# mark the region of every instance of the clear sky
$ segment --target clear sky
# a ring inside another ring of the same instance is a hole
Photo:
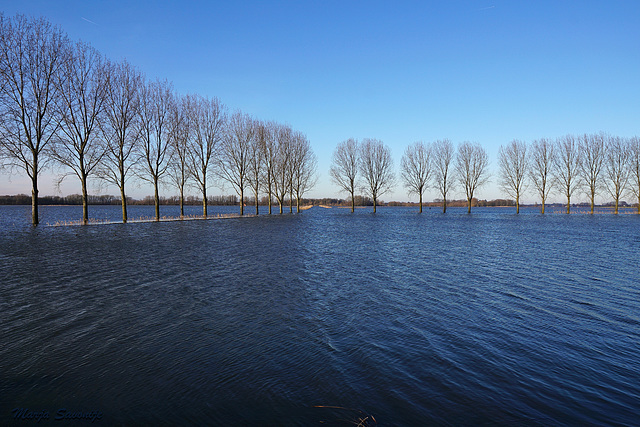
[[[514,138],[529,141],[538,138],[604,131],[621,136],[640,135],[640,1],[489,0],[393,1],[142,1],[98,0],[64,1],[0,1],[0,8],[8,17],[18,13],[43,16],[66,31],[73,40],[84,39],[113,60],[126,58],[151,78],[160,77],[172,81],[177,92],[216,96],[232,110],[239,109],[258,118],[286,123],[308,135],[318,159],[319,181],[309,197],[332,197],[340,195],[328,175],[333,150],[338,143],[351,137],[380,139],[391,148],[397,170],[405,147],[414,142],[449,138],[456,144],[465,140],[479,142],[489,153],[492,179],[478,194],[481,199],[504,197],[498,186],[497,150]],[[21,176],[8,177],[0,176],[0,194],[30,193],[29,183]],[[383,200],[411,200],[399,180],[394,193],[382,196]],[[41,195],[56,194],[50,177],[41,180]],[[148,187],[132,187],[128,192],[136,198],[153,193]],[[71,177],[61,190],[64,195],[80,191]],[[438,197],[432,189],[426,195],[426,201]],[[101,194],[117,194],[116,188],[106,189]],[[461,189],[453,197],[463,199]],[[532,193],[524,201],[535,201]],[[176,193],[168,188],[164,195]]]

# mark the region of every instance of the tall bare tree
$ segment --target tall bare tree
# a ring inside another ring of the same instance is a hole
[[[454,186],[454,181],[451,176],[451,166],[455,156],[453,144],[447,139],[438,140],[432,145],[433,152],[434,180],[435,186],[442,197],[443,209],[443,213],[446,213],[447,201],[447,196]]]
[[[64,51],[69,43],[65,34],[42,18],[35,19],[19,15],[12,19],[0,15],[0,88],[3,92],[0,96],[0,151],[10,169],[24,171],[32,182],[32,225],[39,225],[38,202],[38,179],[47,162],[46,150],[57,130],[59,122],[55,113],[55,106],[60,94],[56,81],[60,76],[60,68],[64,63],[65,58]]]
[[[260,191],[263,186],[262,179],[264,175],[266,150],[266,146],[269,132],[267,126],[263,121],[255,120],[253,124],[254,128],[254,136],[250,142],[249,159],[249,166],[248,181],[250,186],[254,193],[256,215],[259,215],[259,197]]]
[[[456,170],[458,179],[465,189],[466,196],[468,203],[468,213],[471,212],[472,199],[476,190],[487,182],[488,178],[487,170],[488,166],[488,156],[485,150],[477,143],[464,142],[459,145],[456,160]]]
[[[359,160],[360,170],[364,181],[365,189],[373,200],[373,211],[376,212],[376,208],[379,197],[393,188],[395,180],[395,176],[393,170],[393,163],[390,150],[381,140],[365,138],[361,143]]]
[[[577,139],[572,135],[567,135],[557,140],[555,149],[557,154],[554,158],[554,165],[555,179],[567,200],[567,206],[566,213],[570,214],[571,197],[579,185],[579,176],[582,158]]]
[[[58,81],[61,98],[58,107],[58,111],[61,121],[58,136],[49,148],[52,157],[71,172],[66,172],[59,177],[58,185],[67,175],[75,175],[81,181],[82,201],[82,222],[88,224],[88,205],[87,182],[90,175],[94,174],[108,148],[101,135],[99,125],[106,101],[109,81],[108,67],[97,50],[85,43],[79,41],[68,50],[66,59],[60,71],[64,75]]]
[[[605,148],[609,137],[603,133],[598,134],[584,134],[579,139],[579,143],[582,159],[580,172],[589,196],[591,208],[590,213],[594,214],[595,200],[596,195],[600,187],[600,175],[606,155]]]
[[[637,213],[640,214],[640,138],[636,136],[629,139],[630,159],[629,163],[630,167],[630,178],[631,184],[630,189],[635,198],[637,202]]]
[[[157,80],[142,86],[140,97],[141,101],[139,110],[141,137],[140,149],[141,155],[139,176],[153,185],[154,189],[155,217],[156,221],[160,220],[159,197],[159,185],[168,169],[171,152],[168,134],[170,127],[170,113],[172,109],[172,105],[175,101],[172,88],[168,81]]]
[[[275,192],[275,188],[274,188],[277,170],[278,160],[278,140],[277,136],[279,131],[279,125],[273,122],[266,122],[263,129],[264,145],[264,165],[262,179],[261,177],[263,189],[267,195],[268,210],[268,214],[272,215],[272,203]]]
[[[410,194],[415,194],[419,196],[419,212],[422,213],[423,209],[423,195],[429,184],[429,180],[431,176],[432,169],[431,160],[431,146],[420,141],[407,147],[401,161],[401,176],[405,186]]]
[[[519,213],[520,198],[526,187],[526,180],[529,169],[529,158],[527,150],[527,144],[523,141],[517,140],[513,140],[505,147],[501,146],[499,150],[499,160],[501,175],[501,186],[506,193],[511,197],[515,198],[516,202],[516,213]]]
[[[240,215],[244,215],[244,191],[247,185],[249,165],[250,146],[254,133],[253,120],[249,115],[245,114],[240,111],[237,111],[230,117],[227,128],[221,143],[218,158],[218,173],[222,179],[231,184],[240,198]]]
[[[605,185],[614,200],[614,213],[618,214],[619,205],[620,199],[624,192],[628,182],[630,172],[629,165],[631,154],[628,141],[624,138],[618,137],[611,137],[608,142],[608,146],[606,150],[606,157],[605,164],[606,176]]]
[[[276,157],[274,170],[273,189],[274,193],[279,205],[279,213],[283,214],[283,206],[287,195],[290,191],[290,187],[291,181],[289,177],[290,164],[292,160],[292,151],[293,131],[288,125],[279,125],[275,133],[276,141]]]
[[[135,153],[138,139],[139,125],[139,89],[143,81],[141,73],[128,62],[124,61],[116,64],[110,63],[109,81],[103,119],[99,122],[106,145],[107,151],[97,172],[98,176],[108,182],[114,184],[119,188],[121,200],[123,222],[126,223],[128,219],[127,208],[127,199],[125,189],[125,184],[135,163]]]
[[[351,212],[355,211],[355,193],[358,186],[358,179],[359,167],[358,163],[359,149],[359,145],[357,140],[351,138],[341,142],[334,151],[333,156],[333,161],[329,171],[332,181],[339,186],[341,190],[350,194],[351,200]]]
[[[316,179],[317,159],[312,149],[310,142],[306,136],[300,132],[295,132],[294,137],[292,163],[295,165],[293,171],[292,187],[296,200],[296,212],[300,214],[300,203],[304,193],[311,189],[315,185]]]
[[[178,189],[179,194],[180,216],[184,217],[184,207],[185,189],[192,177],[189,159],[192,150],[191,137],[193,133],[193,117],[197,112],[193,97],[187,96],[183,96],[175,99],[170,108],[167,125],[168,129],[167,136],[171,152],[170,159],[168,163],[167,173],[169,181]]]
[[[193,102],[194,108],[192,113],[193,131],[192,143],[188,153],[190,161],[190,165],[191,173],[197,183],[202,195],[203,211],[203,216],[207,217],[207,189],[209,184],[208,179],[215,162],[215,156],[218,149],[223,140],[225,132],[224,128],[226,120],[225,108],[218,98],[209,98],[196,97]],[[230,155],[228,144],[225,148],[227,149],[226,155]]]
[[[552,169],[555,162],[555,145],[546,138],[534,140],[531,147],[531,161],[530,178],[536,188],[541,199],[541,213],[544,214],[546,201],[553,187]]]

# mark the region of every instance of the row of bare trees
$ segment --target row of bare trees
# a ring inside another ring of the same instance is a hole
[[[207,98],[197,95],[177,95],[167,80],[149,80],[129,62],[111,62],[87,43],[70,41],[63,31],[41,18],[35,19],[22,16],[7,18],[0,14],[0,154],[3,168],[25,172],[32,182],[32,224],[38,225],[38,177],[51,161],[62,169],[58,184],[69,175],[77,176],[81,183],[83,203],[83,222],[88,223],[87,181],[92,177],[119,187],[123,222],[127,222],[126,185],[132,176],[149,182],[154,187],[155,215],[159,220],[159,187],[161,183],[172,185],[179,190],[182,216],[185,190],[189,186],[196,187],[203,196],[203,216],[207,216],[207,190],[215,179],[230,184],[240,197],[240,213],[244,214],[244,191],[251,190],[257,201],[261,193],[278,200],[281,214],[287,198],[291,212],[294,197],[299,202],[303,194],[315,184],[316,159],[306,136],[286,125],[261,121],[239,111],[229,114],[218,98]]]
[[[529,144],[515,139],[505,146],[500,147],[499,158],[501,177],[501,186],[508,195],[514,198],[518,209],[521,196],[531,186],[540,198],[543,214],[549,195],[554,191],[566,198],[566,212],[570,213],[572,197],[578,192],[585,193],[589,199],[592,214],[594,210],[596,197],[603,193],[610,196],[614,203],[614,213],[618,213],[620,199],[626,195],[634,197],[638,202],[638,213],[640,213],[640,141],[639,137],[625,138],[610,135],[601,132],[596,134],[568,135],[553,140],[547,139],[534,140]]]
[[[614,200],[614,212],[618,213],[621,198],[626,195],[633,196],[638,202],[638,213],[640,213],[640,141],[639,137],[623,138],[602,133],[577,135],[568,135],[552,140],[543,138],[530,143],[514,140],[499,149],[500,186],[506,194],[514,199],[518,214],[522,195],[531,188],[541,200],[541,212],[544,213],[549,196],[554,192],[566,198],[566,212],[570,214],[571,198],[577,192],[582,192],[588,196],[593,214],[597,195],[605,193]],[[486,151],[477,143],[463,142],[456,149],[450,140],[444,139],[431,143],[417,142],[407,147],[401,161],[401,179],[408,193],[418,195],[421,213],[424,192],[429,188],[435,189],[442,200],[443,212],[446,212],[447,200],[452,190],[459,186],[464,190],[469,212],[476,191],[487,182],[489,161]],[[390,150],[378,140],[368,139],[359,142],[353,138],[339,143],[334,152],[330,175],[333,181],[344,191],[350,194],[353,211],[356,192],[362,191],[373,199],[375,205],[380,195],[391,190],[395,181]]]
[[[420,212],[422,212],[423,195],[428,188],[433,187],[439,192],[443,201],[443,212],[446,212],[447,198],[457,183],[464,188],[470,213],[472,200],[477,189],[486,183],[488,178],[488,157],[486,152],[478,143],[462,142],[456,150],[450,140],[444,139],[431,143],[417,142],[407,147],[401,161],[401,175],[402,181],[409,194],[416,194],[419,198]],[[353,213],[356,192],[363,191],[374,200],[374,213],[379,196],[391,190],[395,183],[395,178],[390,150],[381,141],[373,139],[364,139],[361,143],[353,138],[339,143],[334,152],[330,175],[334,183],[351,196]]]

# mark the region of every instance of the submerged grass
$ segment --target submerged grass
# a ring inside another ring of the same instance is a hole
[[[140,223],[163,222],[179,221],[198,220],[207,220],[231,218],[253,217],[257,215],[249,214],[242,215],[236,214],[217,214],[205,216],[200,215],[172,216],[163,216],[158,220],[154,217],[144,216],[128,219],[127,223]],[[123,222],[103,219],[89,219],[89,221],[86,225],[82,220],[60,220],[53,223],[47,223],[48,226],[58,227],[63,226],[103,225],[106,224],[123,224]]]

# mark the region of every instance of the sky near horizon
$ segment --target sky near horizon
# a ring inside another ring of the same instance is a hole
[[[465,141],[479,142],[489,153],[491,181],[476,193],[481,200],[507,197],[499,188],[498,149],[514,139],[524,140],[603,131],[625,137],[639,135],[640,103],[640,1],[519,1],[515,0],[385,1],[254,1],[232,2],[204,1],[60,1],[0,1],[0,10],[7,16],[21,14],[44,17],[61,28],[73,39],[87,41],[111,60],[127,59],[149,78],[169,79],[178,94],[194,93],[219,99],[232,111],[239,109],[259,119],[286,123],[307,135],[318,158],[318,182],[308,197],[346,197],[329,179],[332,152],[338,143],[349,138],[377,138],[391,148],[398,178],[393,192],[380,197],[384,200],[418,200],[408,195],[399,178],[400,161],[405,148],[414,142],[449,138],[456,144]],[[0,175],[0,194],[30,194],[30,184],[24,175]],[[40,195],[79,193],[79,184],[70,176],[58,192],[53,186],[53,173],[47,172],[40,181]],[[130,185],[127,194],[139,198],[153,193],[150,187]],[[99,189],[101,194],[117,194],[117,187]],[[523,202],[536,202],[537,197],[529,190]],[[224,189],[214,188],[213,194],[231,194],[229,186]],[[434,190],[427,190],[425,201],[439,197]],[[452,198],[464,198],[463,188],[456,189]],[[163,195],[175,195],[176,190],[165,188]],[[562,196],[552,195],[553,201],[562,201]],[[575,201],[587,200],[582,194]]]

